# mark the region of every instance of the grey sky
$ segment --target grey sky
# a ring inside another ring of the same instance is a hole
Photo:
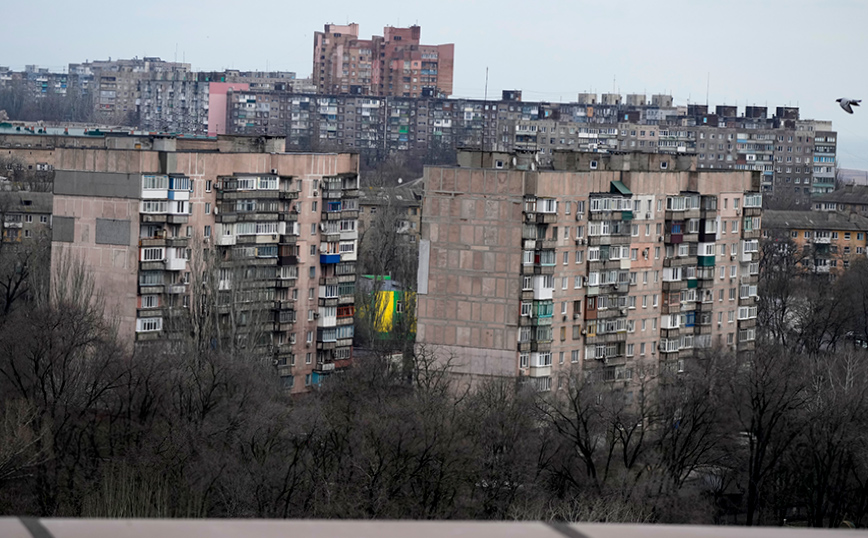
[[[709,104],[799,105],[804,118],[831,119],[839,135],[839,160],[842,167],[868,169],[868,104],[851,116],[843,112],[834,100],[839,97],[867,98],[868,3],[863,0],[695,0],[595,2],[571,0],[526,2],[518,1],[437,0],[425,2],[334,0],[319,2],[152,0],[146,3],[111,0],[81,0],[77,2],[3,0],[4,36],[0,64],[20,69],[27,63],[59,70],[74,61],[149,55],[172,59],[185,60],[198,70],[227,68],[289,70],[308,77],[312,62],[312,35],[326,23],[359,22],[362,38],[381,33],[383,26],[421,24],[423,43],[456,43],[454,95],[483,97],[486,66],[489,70],[489,96],[497,96],[501,89],[522,89],[526,100],[573,101],[578,91],[611,91],[614,83],[620,93],[671,93],[678,104],[706,101],[706,81],[710,78]]]

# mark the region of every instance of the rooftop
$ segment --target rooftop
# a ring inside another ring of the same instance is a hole
[[[848,231],[868,231],[868,218],[853,214],[846,214],[834,212],[794,211],[786,211],[764,210],[762,219],[764,228],[773,229],[837,230]]]
[[[868,204],[868,186],[862,185],[848,185],[843,188],[829,193],[812,197],[812,202],[825,203],[863,204]]]

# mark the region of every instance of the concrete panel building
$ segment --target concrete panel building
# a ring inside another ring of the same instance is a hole
[[[540,390],[556,389],[559,375],[579,368],[605,381],[630,380],[637,370],[684,369],[699,350],[717,348],[749,352],[754,346],[761,204],[760,177],[755,171],[699,171],[694,158],[655,154],[594,155],[589,153],[557,152],[552,170],[540,170],[533,155],[477,153],[459,157],[460,167],[426,167],[419,277],[417,342],[437,349],[445,356],[454,356],[455,372],[470,377],[528,378]]]
[[[66,255],[85,260],[107,302],[108,314],[118,321],[121,339],[139,345],[174,337],[178,331],[191,332],[189,325],[179,325],[185,309],[201,307],[203,299],[212,300],[212,346],[228,345],[270,353],[288,391],[302,392],[317,384],[320,376],[350,365],[352,351],[358,206],[358,159],[355,154],[285,154],[283,138],[224,137],[186,142],[173,138],[142,138],[129,149],[58,148],[54,150],[55,179],[52,257],[55,264]]]
[[[317,86],[319,93],[377,96],[420,97],[445,97],[452,94],[454,53],[454,44],[432,45],[421,45],[421,27],[413,26],[408,28],[384,27],[384,36],[374,36],[370,39],[359,39],[359,25],[355,23],[346,25],[326,24],[323,32],[316,32],[314,36],[313,63],[313,81]]]

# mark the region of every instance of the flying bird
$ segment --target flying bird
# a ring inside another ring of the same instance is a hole
[[[840,98],[836,100],[840,105],[843,110],[850,114],[854,114],[852,109],[851,106],[859,106],[860,100],[851,99],[845,98]]]

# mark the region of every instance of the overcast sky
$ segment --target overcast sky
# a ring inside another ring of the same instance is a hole
[[[98,59],[152,56],[189,61],[197,71],[223,68],[289,70],[304,78],[311,73],[313,33],[327,23],[359,22],[361,38],[382,33],[383,26],[421,25],[423,44],[455,43],[454,95],[465,97],[483,97],[486,66],[489,70],[488,96],[498,96],[501,89],[522,89],[525,100],[574,101],[579,91],[634,93],[671,93],[677,104],[706,101],[707,83],[709,104],[799,105],[802,118],[831,119],[839,135],[838,155],[841,167],[868,169],[868,104],[851,117],[842,111],[834,100],[839,97],[865,98],[868,85],[868,0],[673,0],[662,2],[646,0],[596,1],[568,0],[515,1],[435,0],[426,2],[329,0],[321,2],[186,0],[135,2],[96,0],[61,2],[38,0],[3,0],[2,7],[4,21],[0,64],[19,69],[30,63],[61,71],[68,63]]]

